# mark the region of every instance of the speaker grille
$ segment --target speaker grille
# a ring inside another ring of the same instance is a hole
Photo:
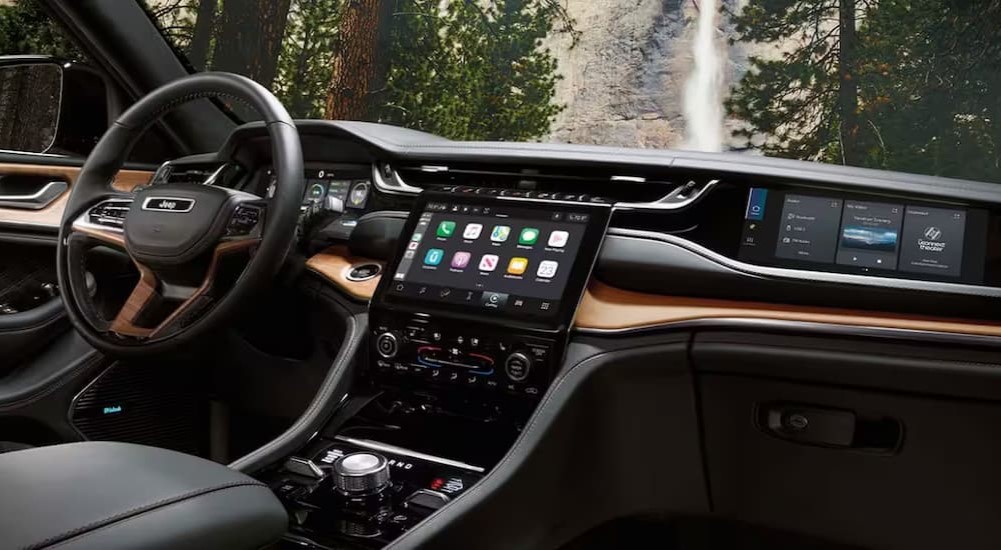
[[[203,454],[207,437],[207,411],[206,402],[190,369],[177,364],[169,365],[117,362],[103,372],[77,395],[71,406],[70,421],[86,439],[125,442],[155,446],[197,455]]]

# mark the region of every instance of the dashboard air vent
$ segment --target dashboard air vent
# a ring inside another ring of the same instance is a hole
[[[405,165],[399,167],[392,173],[396,180],[414,188],[429,189],[444,186],[465,186],[528,191],[553,194],[568,193],[604,198],[610,202],[625,203],[635,207],[640,207],[645,204],[657,204],[686,186],[695,185],[701,186],[702,182],[692,182],[685,178],[677,178],[660,173],[652,169],[638,170],[634,173],[612,166],[601,167],[587,166],[560,167],[546,166],[519,166],[495,164],[451,164],[447,166],[436,164],[432,165]]]

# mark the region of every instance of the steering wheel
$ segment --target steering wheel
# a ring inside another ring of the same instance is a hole
[[[60,226],[57,250],[57,269],[60,292],[71,323],[90,344],[111,355],[137,355],[159,353],[183,345],[221,325],[240,305],[275,276],[293,242],[304,185],[302,152],[297,130],[288,112],[267,89],[250,79],[235,74],[210,72],[192,75],[169,83],[139,100],[112,124],[90,154],[72,187]],[[237,99],[252,106],[262,117],[270,138],[275,179],[273,197],[264,197],[214,185],[215,174],[202,183],[157,183],[126,193],[114,189],[111,183],[144,131],[168,111],[191,100],[214,97]],[[103,287],[87,270],[87,252],[96,246],[111,246],[125,251],[139,271],[139,280],[120,308],[95,298],[94,289]]]

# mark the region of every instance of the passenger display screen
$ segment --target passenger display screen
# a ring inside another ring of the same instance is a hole
[[[750,192],[746,209],[740,253],[740,259],[761,263],[835,271],[916,278],[982,282],[986,236],[987,212],[983,210],[924,205],[892,200],[866,200],[856,197],[804,194],[753,188]]]
[[[412,229],[406,231],[406,243],[391,275],[391,283],[385,291],[390,298],[424,301],[493,315],[519,317],[555,317],[567,307],[575,308],[607,224],[608,208],[595,208],[590,205],[530,205],[519,201],[487,200],[471,201],[443,194],[440,198],[428,199],[412,221]]]

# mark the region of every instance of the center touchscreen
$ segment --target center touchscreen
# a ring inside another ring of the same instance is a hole
[[[892,200],[868,200],[848,196],[812,195],[755,188],[750,191],[746,211],[740,258],[775,265],[926,279],[982,282],[987,213],[983,210],[943,205],[928,205]]]
[[[536,206],[521,202],[496,200],[464,201],[456,197],[427,200],[406,236],[407,242],[385,291],[389,298],[428,301],[444,306],[471,308],[501,316],[520,317],[555,317],[566,308],[575,308],[592,265],[608,219],[607,208],[551,204]]]

